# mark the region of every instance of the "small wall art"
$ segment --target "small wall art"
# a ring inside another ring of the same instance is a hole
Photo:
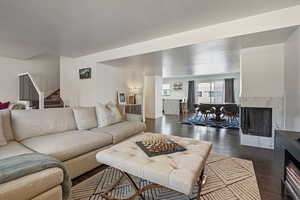
[[[79,78],[82,79],[91,79],[91,70],[92,72],[91,68],[81,68],[83,69],[79,69]]]

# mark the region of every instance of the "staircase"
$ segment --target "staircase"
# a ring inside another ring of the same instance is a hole
[[[33,78],[33,77],[30,73],[26,72],[18,75],[19,79],[19,100],[21,101],[25,101],[29,102],[30,107],[34,109],[40,109],[44,108],[44,94],[39,87]]]
[[[18,75],[19,79],[19,100],[29,102],[29,106],[33,109],[54,108],[60,108],[64,107],[64,103],[60,96],[60,89],[57,90],[45,98],[44,91],[43,92],[34,78],[30,73],[26,72]]]
[[[60,89],[59,89],[55,91],[47,97],[45,98],[44,103],[44,108],[60,108],[64,107],[64,103],[62,99],[60,97]]]

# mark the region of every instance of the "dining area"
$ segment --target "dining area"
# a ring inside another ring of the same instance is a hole
[[[214,121],[220,122],[224,120],[237,120],[239,112],[239,106],[236,104],[225,103],[223,104],[205,104],[199,103],[201,104],[195,104],[194,106],[196,115],[204,118],[207,119],[216,120]]]
[[[201,77],[190,79],[191,78],[181,79],[165,79],[162,89],[163,101],[162,100],[163,107],[162,111],[164,115],[178,115],[181,123],[189,125],[197,125],[221,128],[232,128],[239,129],[240,122],[239,121],[239,92],[240,94],[239,85],[239,73],[231,76],[227,75],[211,76],[210,79],[205,79]]]
[[[194,104],[194,114],[190,117],[182,121],[183,124],[196,125],[206,126],[220,128],[229,128],[238,129],[239,127],[239,106],[238,104],[230,103],[200,103],[198,104]]]

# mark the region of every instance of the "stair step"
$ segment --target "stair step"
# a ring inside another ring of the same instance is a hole
[[[64,103],[60,97],[60,91],[58,88],[58,90],[54,92],[47,97],[45,98],[44,103],[44,107],[47,108],[59,108],[64,107]]]
[[[44,102],[55,102],[59,101],[60,103],[61,99],[59,98],[55,99],[45,99]]]
[[[54,100],[56,101],[45,101],[44,104],[47,105],[60,104],[64,104],[60,101]]]
[[[50,105],[45,105],[44,109],[45,108],[62,108],[65,106],[61,104],[52,104]]]
[[[55,97],[56,96],[60,96],[59,92],[58,94],[53,94],[47,97],[48,98]]]

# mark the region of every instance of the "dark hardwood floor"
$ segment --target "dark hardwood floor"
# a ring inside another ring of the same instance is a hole
[[[256,174],[261,194],[262,200],[281,200],[280,189],[279,183],[278,185],[275,179],[280,179],[273,173],[274,169],[273,156],[273,151],[259,148],[245,146],[241,146],[240,143],[239,130],[227,129],[219,129],[210,127],[198,126],[184,125],[179,123],[185,116],[165,116],[156,120],[148,119],[146,121],[147,127],[147,131],[173,135],[193,138],[195,139],[208,141],[212,142],[213,146],[212,152],[217,154],[251,160],[253,161]],[[103,170],[103,167],[99,167],[86,174],[83,175],[73,180],[73,185],[77,184],[100,171]]]

